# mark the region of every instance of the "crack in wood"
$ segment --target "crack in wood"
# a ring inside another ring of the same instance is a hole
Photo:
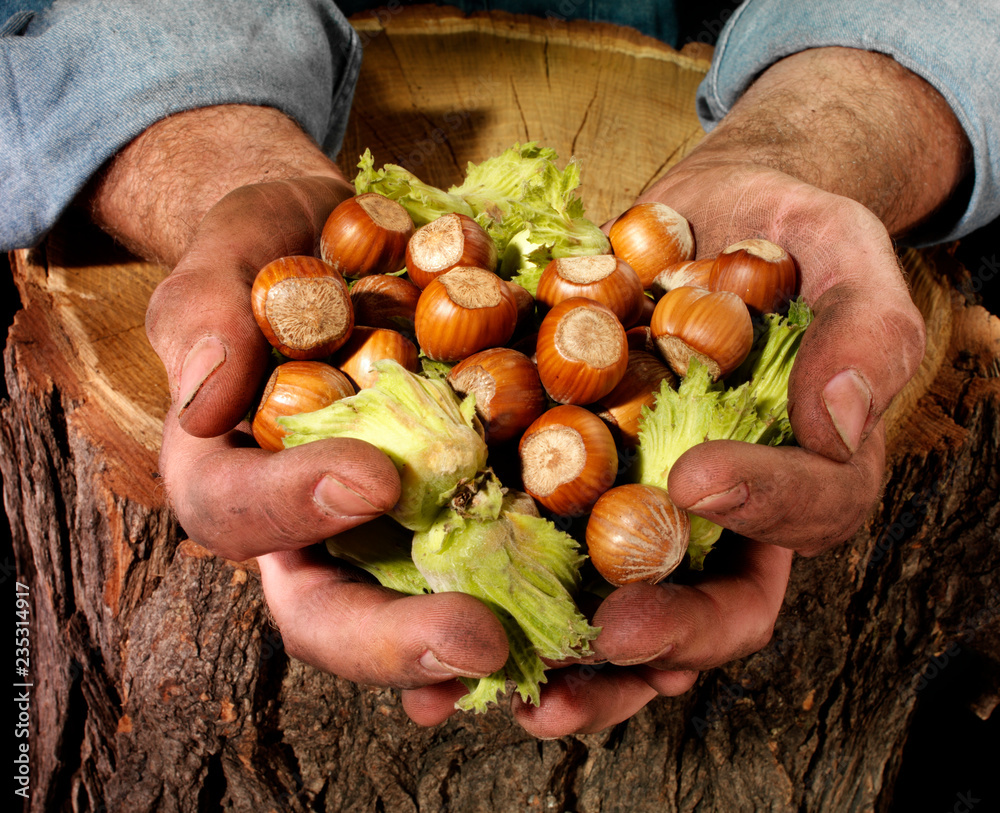
[[[510,85],[514,98],[514,104],[520,116],[524,133],[524,139],[530,139],[530,129],[523,109],[520,102],[514,78],[512,75],[510,81]]]
[[[599,92],[599,88],[595,88],[594,92],[584,111],[582,119],[571,141],[570,155],[575,155],[577,151],[577,142],[588,120],[591,109],[597,99]]]

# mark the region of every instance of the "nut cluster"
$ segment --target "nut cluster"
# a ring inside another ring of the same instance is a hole
[[[445,366],[448,381],[459,396],[472,396],[488,443],[517,456],[522,490],[550,514],[588,518],[586,541],[593,565],[611,584],[662,580],[683,561],[687,548],[688,518],[661,489],[619,482],[619,455],[637,445],[642,411],[651,408],[662,386],[675,387],[695,357],[718,379],[738,368],[752,348],[754,317],[780,308],[797,292],[796,262],[780,246],[758,237],[737,242],[714,257],[697,257],[693,231],[684,216],[660,203],[639,203],[627,211],[608,229],[612,254],[557,258],[547,264],[533,293],[499,276],[497,245],[479,222],[463,214],[446,214],[417,229],[403,205],[370,192],[345,201],[332,212],[323,228],[318,257],[283,257],[260,270],[251,290],[252,309],[263,334],[286,359],[273,370],[252,427],[262,448],[282,449],[279,416],[314,410],[372,384],[374,361],[391,357],[411,371],[421,370],[421,359]]]

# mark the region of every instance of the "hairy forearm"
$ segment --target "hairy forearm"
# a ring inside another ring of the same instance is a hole
[[[191,110],[171,116],[151,126],[119,153],[89,186],[84,198],[95,222],[137,255],[172,267],[180,258],[206,212],[228,192],[247,184],[304,176],[323,176],[343,181],[345,197],[354,190],[339,170],[293,120],[273,108],[238,105],[226,105]]]
[[[779,61],[762,74],[721,122],[678,169],[695,172],[700,163],[738,160],[776,169],[825,190],[857,200],[876,214],[894,236],[904,235],[952,203],[970,169],[970,146],[963,130],[944,98],[929,84],[885,55],[846,48],[832,47],[803,51]]]

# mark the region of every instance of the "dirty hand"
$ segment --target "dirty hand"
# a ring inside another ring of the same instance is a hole
[[[381,514],[399,499],[399,480],[392,462],[373,446],[354,440],[324,440],[276,454],[255,447],[244,420],[263,382],[271,352],[250,311],[250,288],[258,270],[271,260],[293,254],[315,254],[322,225],[333,208],[354,191],[336,167],[292,121],[273,109],[233,105],[189,111],[156,123],[119,154],[93,188],[89,201],[96,221],[136,253],[173,269],[150,297],[146,331],[165,368],[172,402],[165,421],[159,468],[170,503],[187,535],[219,555],[238,560],[257,557],[268,605],[289,652],[304,661],[361,683],[412,688],[460,676],[488,676],[507,659],[506,639],[500,624],[483,604],[465,595],[406,597],[374,585],[349,568],[336,566],[319,544],[326,538]]]

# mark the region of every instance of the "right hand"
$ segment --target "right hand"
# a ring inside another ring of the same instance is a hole
[[[354,192],[346,182],[326,176],[245,185],[228,194],[209,210],[176,267],[154,292],[147,311],[147,333],[166,368],[173,405],[165,421],[159,469],[172,507],[188,536],[217,554],[237,561],[258,556],[265,596],[289,653],[317,667],[361,683],[411,688],[465,676],[486,676],[501,667],[507,656],[506,637],[498,621],[480,601],[458,594],[406,597],[370,583],[353,570],[337,566],[317,545],[328,537],[373,518],[394,505],[399,496],[399,478],[391,461],[375,447],[357,440],[329,439],[274,453],[255,448],[244,421],[266,374],[270,350],[250,310],[250,289],[259,268],[280,256],[315,253],[323,223],[336,204]],[[443,691],[459,691],[454,680]]]

